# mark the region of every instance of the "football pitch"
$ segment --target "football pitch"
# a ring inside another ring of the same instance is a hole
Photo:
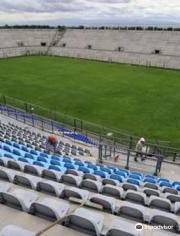
[[[174,145],[180,144],[180,71],[169,70],[120,64],[112,64],[87,60],[45,56],[33,56],[29,57],[23,57],[0,60],[0,93],[6,95],[48,108],[77,117],[81,119],[112,128],[124,130],[133,135],[142,136],[146,138],[169,141]]]

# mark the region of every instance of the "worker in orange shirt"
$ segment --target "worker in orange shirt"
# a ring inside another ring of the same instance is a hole
[[[48,138],[48,144],[52,146],[53,146],[54,150],[55,153],[56,146],[58,142],[57,137],[56,136],[52,134],[52,136],[51,134]]]

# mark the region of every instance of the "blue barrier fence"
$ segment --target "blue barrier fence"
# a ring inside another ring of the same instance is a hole
[[[64,126],[63,124],[50,120],[44,118],[36,115],[34,114],[29,114],[25,112],[12,107],[6,106],[8,105],[2,105],[1,103],[0,108],[0,112],[3,114],[5,114],[12,118],[14,118],[19,121],[23,122],[23,123],[32,125],[33,127],[37,127],[43,130],[45,130],[53,133],[55,132],[59,132],[63,134],[63,136],[66,136],[71,138],[77,141],[87,144],[92,145],[96,145],[97,143],[92,139],[83,134],[80,133],[75,130],[72,130],[65,127]]]
[[[52,133],[59,132],[63,135],[72,139],[77,142],[83,143],[87,145],[94,145],[99,146],[99,144],[103,144],[114,153],[119,150],[127,152],[128,151],[133,152],[139,137],[133,136],[124,131],[115,130],[105,127],[88,122],[54,111],[44,108],[40,106],[24,102],[23,101],[6,96],[0,95],[0,111],[1,113],[24,123],[32,126]],[[180,149],[170,147],[168,143],[158,142],[150,140],[146,140],[147,151],[147,155],[152,155],[156,152],[161,153],[169,161],[176,162],[180,163]]]

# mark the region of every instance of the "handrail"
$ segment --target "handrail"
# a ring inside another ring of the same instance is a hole
[[[128,132],[106,127],[87,121],[82,120],[76,117],[73,117],[66,114],[60,113],[61,112],[51,110],[43,107],[38,104],[34,104],[14,98],[6,96],[0,94],[0,104],[14,109],[17,116],[19,111],[25,116],[30,115],[32,120],[33,119],[35,120],[31,122],[38,121],[43,122],[47,125],[52,125],[51,130],[53,132],[55,128],[59,127],[70,130],[76,134],[81,134],[93,141],[96,145],[103,144],[109,146],[115,147],[118,149],[126,149],[129,147],[130,139],[132,142],[132,149],[134,149],[137,142],[139,138],[138,136],[132,135]],[[179,157],[180,152],[180,148],[172,147],[174,146],[165,145],[163,141],[157,141],[148,139],[146,143],[147,146],[152,149],[156,148],[161,149],[161,152],[166,156],[173,158]],[[2,112],[2,107],[0,107],[0,111]]]

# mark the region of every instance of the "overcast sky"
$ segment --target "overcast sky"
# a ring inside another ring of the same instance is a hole
[[[77,25],[81,24],[86,25],[114,25],[133,24],[137,25],[150,24],[163,24],[165,25],[176,24],[180,25],[180,0],[0,0],[0,25],[9,24],[39,24],[62,25]]]

